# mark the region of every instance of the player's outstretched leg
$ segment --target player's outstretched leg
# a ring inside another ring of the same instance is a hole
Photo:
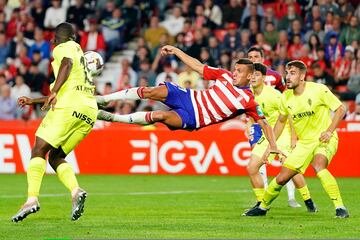
[[[101,96],[99,95],[95,97],[98,104],[98,105],[102,106],[106,106],[109,102],[119,100],[126,100],[124,99],[132,100],[147,99],[151,99],[157,101],[164,101],[166,98],[168,94],[168,90],[166,86],[167,85],[159,85],[161,86],[153,87],[137,87],[123,90],[110,94]]]

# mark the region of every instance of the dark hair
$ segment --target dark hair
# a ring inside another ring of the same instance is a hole
[[[245,58],[241,58],[235,62],[237,63],[235,64],[246,65],[251,72],[255,71],[254,70],[254,66],[253,61],[252,63],[249,59]]]
[[[247,52],[247,56],[250,52],[254,51],[259,52],[262,58],[263,56],[264,58],[264,53],[262,48],[260,47],[252,46],[254,47],[250,47]]]
[[[267,68],[264,64],[260,63],[254,63],[254,70],[256,71],[260,71],[262,75],[266,75],[267,69]]]
[[[64,41],[73,40],[75,40],[75,31],[72,25],[73,24],[71,24],[67,22],[62,22],[64,23],[60,23],[55,29],[55,37],[57,37],[60,41],[60,39]]]
[[[295,61],[291,61],[286,64],[286,66],[287,68],[294,67],[298,68],[302,73],[306,73],[307,69],[307,68],[304,62],[303,62],[299,60],[293,60]]]

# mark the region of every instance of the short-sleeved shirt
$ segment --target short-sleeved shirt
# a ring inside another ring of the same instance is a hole
[[[56,107],[62,108],[63,107],[74,107],[77,105],[85,105],[93,108],[97,108],[96,99],[95,101],[94,95],[95,87],[91,76],[89,73],[82,49],[81,49],[80,45],[73,41],[67,41],[56,46],[53,51],[53,62],[51,63],[54,71],[55,79],[57,78],[62,60],[64,57],[72,59],[73,63],[71,71],[69,76],[60,89],[57,95],[57,100]],[[55,82],[51,84],[50,89],[54,87]]]
[[[311,82],[306,82],[305,90],[300,96],[294,95],[293,90],[289,89],[284,92],[284,96],[285,98],[280,109],[281,114],[290,116],[293,121],[294,128],[299,140],[318,140],[322,132],[326,131],[332,122],[330,110],[335,111],[342,104],[338,98],[324,85]]]

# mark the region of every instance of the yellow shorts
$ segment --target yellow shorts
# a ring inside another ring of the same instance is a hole
[[[57,108],[53,111],[49,110],[37,130],[35,135],[48,143],[55,148],[61,147],[65,154],[67,154],[73,150],[87,135],[91,130],[96,120],[97,114],[97,109],[92,108],[85,106],[79,106],[75,108]]]
[[[257,157],[261,158],[266,150],[269,144],[267,140],[263,135],[255,145],[253,149],[252,150],[252,154],[257,156]],[[276,143],[278,148],[287,156],[291,153],[292,150],[290,144],[290,137],[288,138],[282,137],[280,136]],[[271,163],[274,159],[276,155],[272,154],[271,154],[268,159],[268,162]]]
[[[296,146],[291,153],[284,162],[283,165],[284,166],[295,171],[299,172],[303,174],[312,161],[315,155],[319,154],[324,155],[327,159],[329,164],[330,163],[337,150],[338,144],[338,137],[335,135],[333,135],[328,143],[323,143],[318,140],[317,141],[301,140],[297,142]]]

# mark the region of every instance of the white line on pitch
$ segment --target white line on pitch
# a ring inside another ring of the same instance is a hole
[[[200,194],[223,193],[235,193],[252,192],[249,190],[236,190],[216,191],[194,191],[188,190],[190,191],[172,191],[152,192],[134,192],[114,193],[91,193],[90,191],[89,195],[98,196],[132,196],[153,195],[166,195],[185,194],[193,194],[191,193]],[[50,197],[48,198],[56,197],[70,196],[70,193],[60,193],[58,194],[42,194],[39,196],[43,198]],[[0,195],[0,199],[23,198],[27,196],[23,195],[17,194],[19,195]]]

